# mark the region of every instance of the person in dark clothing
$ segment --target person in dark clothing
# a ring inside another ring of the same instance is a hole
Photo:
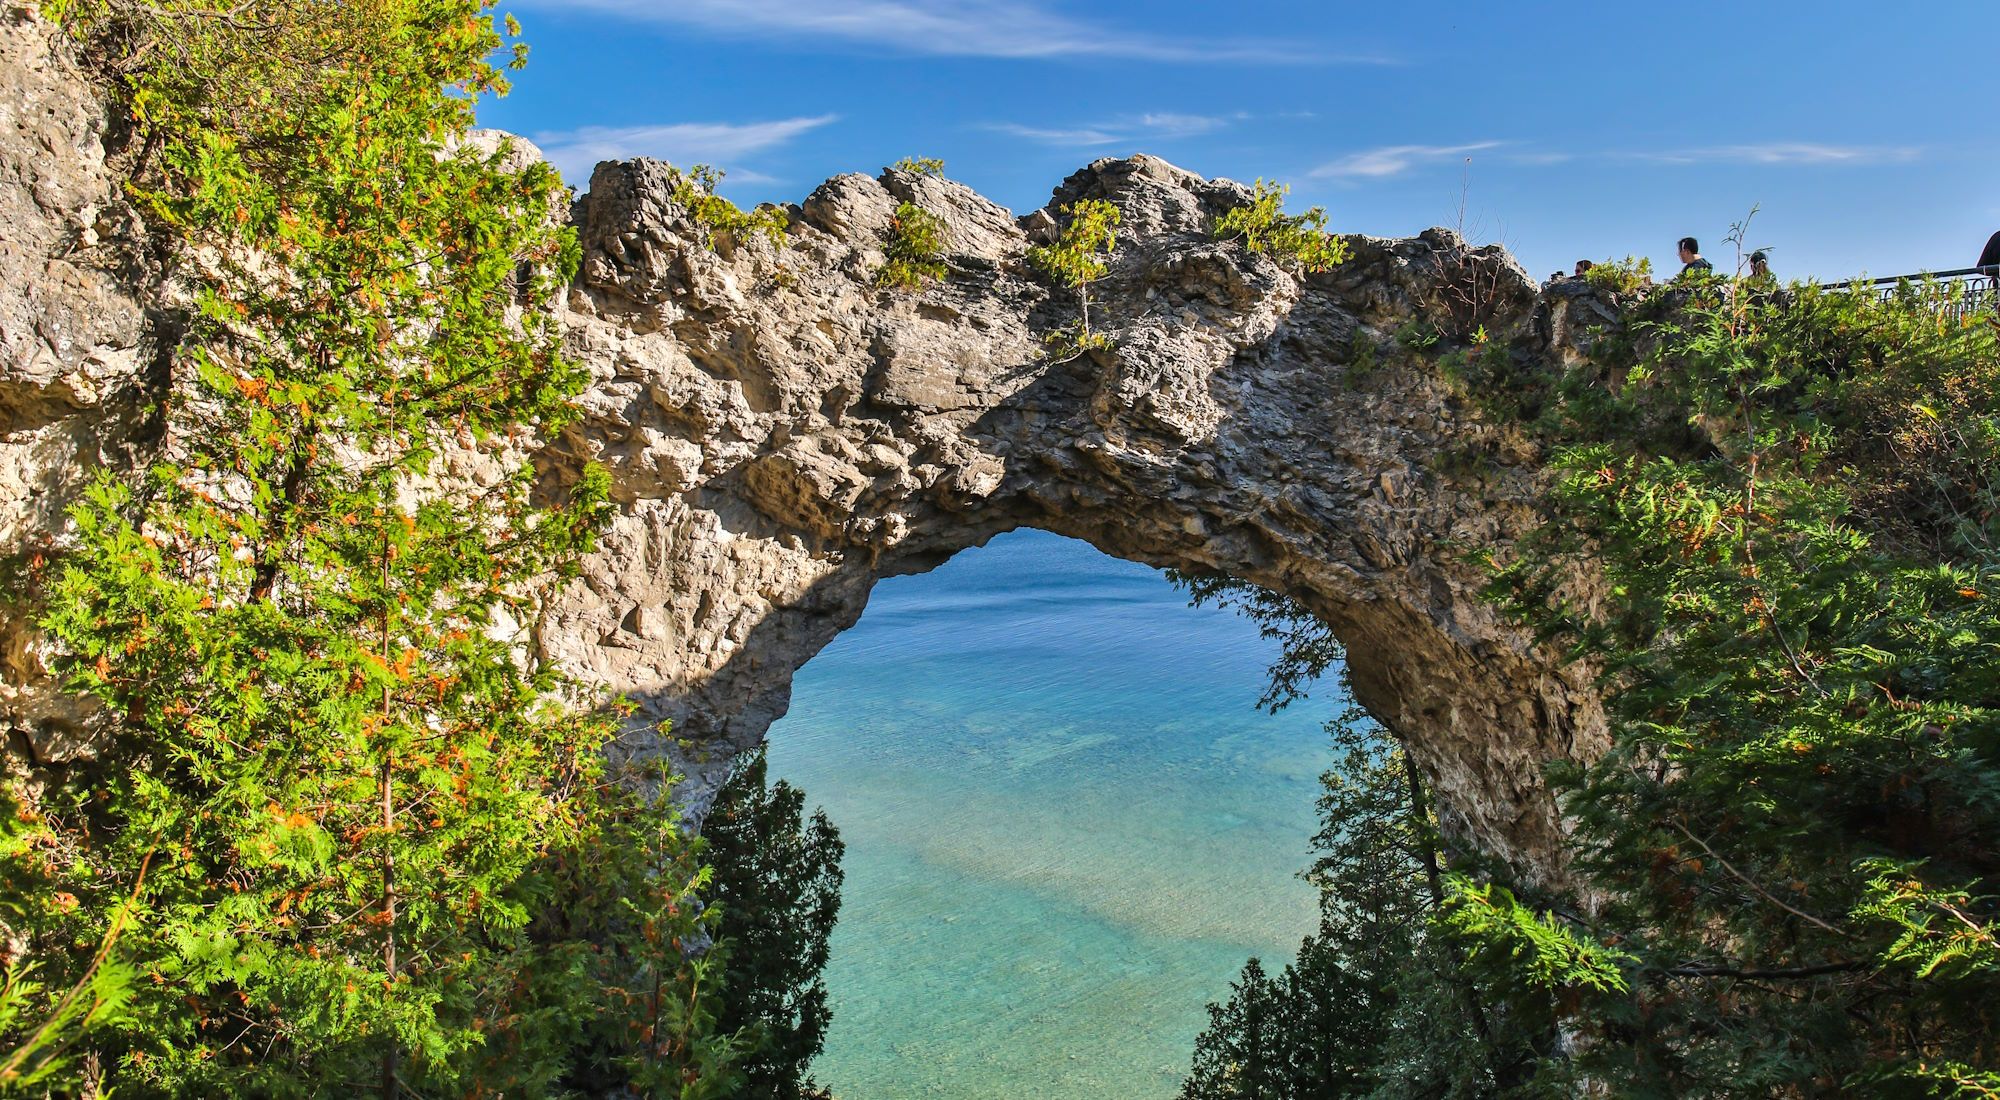
[[[1573,278],[1583,278],[1589,270],[1595,266],[1594,262],[1586,259],[1576,261],[1574,268]]]
[[[1976,265],[1986,274],[2000,277],[2000,270],[1994,270],[2000,267],[2000,232],[1996,232],[1990,237],[1981,253]]]
[[[1687,277],[1693,274],[1706,275],[1712,273],[1712,264],[1700,255],[1698,240],[1690,236],[1681,239],[1678,246],[1679,256],[1684,265],[1679,277]]]
[[[1988,240],[1981,253],[1976,267],[1991,279],[1987,292],[1992,299],[1995,312],[2000,314],[2000,232],[1995,232]]]
[[[1774,279],[1769,267],[1767,253],[1761,249],[1752,253],[1748,258],[1749,271],[1748,278],[1758,281],[1773,281]]]

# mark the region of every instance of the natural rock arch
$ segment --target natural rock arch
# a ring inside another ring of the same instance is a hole
[[[603,164],[575,210],[586,259],[569,299],[573,352],[595,371],[584,420],[546,453],[552,478],[591,458],[611,467],[621,509],[601,549],[537,624],[543,652],[625,694],[699,746],[750,748],[788,705],[792,673],[856,619],[880,577],[923,570],[1021,525],[1079,538],[1114,556],[1188,570],[1218,570],[1296,598],[1325,618],[1346,645],[1356,697],[1408,740],[1460,836],[1534,874],[1557,871],[1560,824],[1541,777],[1548,761],[1592,757],[1604,741],[1601,704],[1586,672],[1559,663],[1476,595],[1483,579],[1468,552],[1503,547],[1539,523],[1540,459],[1531,441],[1486,420],[1425,356],[1401,351],[1398,332],[1484,333],[1519,358],[1569,355],[1567,315],[1588,299],[1544,300],[1500,248],[1471,249],[1445,230],[1406,240],[1353,239],[1354,258],[1327,274],[1305,276],[1207,232],[1214,216],[1246,200],[1246,189],[1142,157],[1097,162],[1063,183],[1050,207],[1019,220],[955,182],[900,172],[832,179],[792,212],[793,236],[782,254],[761,241],[708,243],[668,198],[668,169],[652,161]],[[1075,305],[1040,282],[1023,261],[1031,240],[1053,232],[1059,206],[1084,197],[1112,200],[1126,220],[1109,276],[1093,287],[1094,313],[1116,338],[1111,350],[1066,360],[1048,354],[1039,336],[1067,322]],[[895,204],[907,199],[945,217],[952,248],[949,278],[916,294],[877,290],[870,281]],[[630,747],[649,752],[658,738],[640,731]]]
[[[877,578],[925,569],[1002,531],[1028,525],[1084,539],[1114,556],[1191,570],[1215,569],[1295,597],[1327,619],[1346,643],[1357,696],[1409,741],[1461,837],[1536,874],[1559,870],[1560,823],[1541,779],[1548,761],[1591,758],[1604,743],[1602,708],[1587,672],[1564,666],[1481,601],[1471,550],[1504,548],[1540,522],[1541,460],[1532,441],[1482,415],[1428,356],[1402,352],[1398,332],[1484,333],[1529,368],[1574,356],[1583,324],[1614,320],[1578,283],[1542,294],[1500,248],[1471,249],[1444,230],[1405,240],[1353,239],[1354,258],[1334,271],[1304,278],[1207,230],[1248,191],[1140,157],[1097,162],[1062,184],[1049,208],[1018,220],[955,182],[910,173],[837,177],[792,209],[790,243],[708,241],[671,200],[667,168],[649,161],[601,165],[575,212],[585,264],[567,299],[573,352],[595,371],[581,420],[542,453],[552,488],[589,458],[611,467],[620,511],[598,552],[530,627],[536,649],[641,705],[628,749],[657,751],[652,719],[672,719],[678,735],[723,751],[751,747],[786,706],[792,673],[859,615]],[[147,420],[176,331],[140,226],[118,197],[118,131],[98,92],[39,18],[0,18],[0,99],[22,105],[0,146],[0,553],[21,555],[48,544],[90,466],[143,463]],[[1094,316],[1117,340],[1111,350],[1065,360],[1048,355],[1040,335],[1068,323],[1076,308],[1026,268],[1025,248],[1054,231],[1057,207],[1085,196],[1113,201],[1126,222],[1109,276],[1093,288]],[[52,764],[88,750],[89,715],[43,676],[29,616],[0,603],[0,729],[29,761]],[[871,279],[895,204],[907,199],[945,218],[951,250],[949,278],[913,294],[876,289]]]

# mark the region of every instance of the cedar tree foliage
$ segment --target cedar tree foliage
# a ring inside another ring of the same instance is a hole
[[[555,171],[469,137],[476,100],[507,88],[492,59],[518,30],[479,0],[76,0],[49,5],[115,72],[141,138],[130,196],[171,247],[175,277],[192,304],[186,337],[172,350],[158,461],[137,476],[99,475],[72,513],[77,550],[43,567],[44,626],[59,648],[54,669],[107,716],[99,760],[11,790],[20,810],[4,839],[7,985],[0,995],[0,1090],[62,1063],[55,1091],[128,1095],[543,1094],[611,1075],[652,1095],[726,1095],[735,1045],[712,1034],[712,961],[686,954],[710,922],[692,899],[706,877],[668,809],[613,781],[597,752],[618,724],[527,649],[538,586],[568,576],[607,515],[605,474],[538,487],[523,444],[565,422],[585,372],[563,356],[551,300],[576,267],[576,240],[551,214],[566,197]]]

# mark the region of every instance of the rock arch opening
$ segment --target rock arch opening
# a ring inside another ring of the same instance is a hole
[[[1417,345],[1448,346],[1478,331],[1505,356],[1554,365],[1572,358],[1594,322],[1614,319],[1586,293],[1542,294],[1499,247],[1471,248],[1444,230],[1401,241],[1354,237],[1348,263],[1310,277],[1209,232],[1217,216],[1249,200],[1248,188],[1138,157],[1096,162],[1062,183],[1048,207],[1019,218],[950,180],[898,171],[835,178],[789,209],[788,244],[710,237],[672,198],[671,170],[649,160],[601,164],[572,213],[583,245],[581,268],[564,301],[571,353],[593,371],[581,418],[540,452],[553,489],[590,459],[610,467],[620,513],[580,579],[557,594],[530,628],[538,651],[641,705],[627,749],[662,752],[661,718],[718,760],[755,744],[786,705],[791,673],[857,617],[872,585],[1024,525],[1083,539],[1117,558],[1229,574],[1296,598],[1329,620],[1348,647],[1357,696],[1409,741],[1460,835],[1531,874],[1554,871],[1561,827],[1540,780],[1548,760],[1591,756],[1602,744],[1603,717],[1587,675],[1561,666],[1477,599],[1481,578],[1466,552],[1504,546],[1539,522],[1540,460],[1531,440],[1490,421]],[[21,385],[50,415],[7,452],[15,474],[0,492],[29,523],[0,532],[21,546],[57,515],[77,472],[129,434],[146,375],[140,290],[94,282],[117,332],[78,331],[53,313],[20,330],[71,334],[28,344]],[[1081,357],[1052,355],[1043,338],[1073,321],[1078,306],[1025,263],[1026,249],[1056,232],[1061,206],[1085,198],[1109,200],[1124,216],[1119,244],[1092,290],[1092,322],[1112,343]],[[1,621],[0,715],[42,759],[84,748],[83,724],[38,667],[28,623]],[[910,293],[874,285],[890,220],[901,201],[924,205],[944,222],[946,278]],[[111,186],[107,166],[88,158],[55,209],[23,216],[54,233]],[[85,86],[51,68],[74,133],[89,132],[100,106]],[[13,305],[44,316],[33,295]]]
[[[1468,550],[1501,549],[1540,522],[1541,463],[1532,441],[1483,417],[1434,354],[1474,334],[1524,367],[1572,362],[1593,324],[1616,320],[1586,289],[1542,293],[1499,247],[1470,248],[1446,230],[1399,241],[1354,237],[1348,263],[1310,277],[1210,233],[1217,216],[1249,200],[1248,188],[1138,157],[1096,162],[1061,183],[1048,207],[1018,218],[953,181],[900,171],[836,177],[790,208],[787,244],[713,237],[673,201],[671,170],[649,160],[602,164],[571,212],[582,241],[581,269],[564,300],[572,353],[593,371],[581,418],[540,453],[553,488],[589,459],[609,466],[620,511],[599,552],[530,626],[537,650],[642,706],[626,748],[661,752],[660,718],[720,760],[755,744],[786,705],[792,672],[857,617],[872,585],[1024,525],[1082,538],[1115,557],[1235,576],[1296,598],[1328,620],[1347,645],[1357,696],[1411,744],[1456,832],[1531,875],[1556,870],[1561,826],[1540,780],[1547,761],[1592,756],[1604,743],[1602,713],[1587,673],[1563,667],[1482,604]],[[21,322],[8,382],[36,412],[0,454],[11,469],[0,496],[23,521],[0,529],[16,549],[48,533],[83,468],[121,454],[149,397],[152,290],[80,273],[99,324],[82,324],[71,287],[47,302],[32,271],[0,309]],[[61,240],[116,188],[99,146],[103,104],[72,68],[34,68],[29,85],[55,105],[30,160],[52,141],[79,154],[58,187],[0,194],[33,239]],[[1112,342],[1082,357],[1052,356],[1042,338],[1074,320],[1078,306],[1025,263],[1026,249],[1055,233],[1065,203],[1109,200],[1124,216],[1119,245],[1092,291],[1092,324]],[[0,615],[0,717],[39,760],[87,752],[87,722],[42,672],[28,620]],[[899,202],[921,204],[944,223],[946,277],[907,294],[874,285],[891,219]],[[39,57],[45,28],[31,22],[12,31]]]
[[[1209,1001],[1221,997],[1248,957],[1288,958],[1317,923],[1315,891],[1294,875],[1309,862],[1319,774],[1333,759],[1321,723],[1338,704],[1333,685],[1276,716],[1255,709],[1274,647],[1251,622],[1216,606],[1197,608],[1157,570],[1111,559],[1076,541],[1024,529],[958,555],[937,570],[879,584],[859,622],[799,670],[790,713],[769,730],[770,770],[828,809],[847,843],[843,912],[826,975],[835,1015],[815,1076],[839,1094],[989,1097],[1167,1096],[1176,1093]]]

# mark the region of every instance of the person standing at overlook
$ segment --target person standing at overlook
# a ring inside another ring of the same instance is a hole
[[[1994,311],[2000,314],[2000,231],[1996,231],[1987,241],[1975,266],[1978,271],[1990,278],[1988,294],[1992,298]]]
[[[1706,275],[1712,273],[1712,264],[1700,255],[1698,240],[1691,236],[1680,238],[1678,246],[1679,257],[1684,265],[1679,277],[1684,278],[1694,274]]]

